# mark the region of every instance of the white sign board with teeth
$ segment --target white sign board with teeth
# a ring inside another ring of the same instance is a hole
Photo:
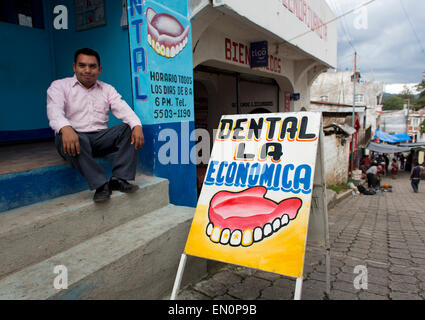
[[[222,116],[204,182],[178,273],[172,297],[175,298],[186,259],[185,254],[258,269],[297,278],[296,299],[300,299],[307,236],[326,249],[327,265],[329,272],[329,246],[327,225],[326,190],[322,160],[323,141],[321,113],[311,112],[286,113]]]

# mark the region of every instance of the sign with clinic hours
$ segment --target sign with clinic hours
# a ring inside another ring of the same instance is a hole
[[[162,1],[140,0],[127,0],[131,57],[131,69],[134,107],[141,119],[143,124],[151,124],[187,121],[193,121],[194,117],[193,94],[193,82],[191,25],[186,1],[178,1],[166,0]]]
[[[222,116],[205,179],[185,248],[186,254],[248,267],[298,278],[302,278],[309,218],[312,199],[313,182],[321,121],[321,113],[304,112],[300,113],[281,113],[262,115],[246,115]]]

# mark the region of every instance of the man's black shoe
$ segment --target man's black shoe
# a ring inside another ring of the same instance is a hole
[[[105,201],[109,199],[112,192],[110,188],[108,183],[105,183],[105,184],[97,189],[94,195],[93,200],[95,202],[101,202]]]
[[[131,193],[136,191],[140,188],[139,187],[138,185],[131,184],[125,180],[114,177],[112,177],[109,182],[109,186],[111,190],[116,190],[125,193]]]

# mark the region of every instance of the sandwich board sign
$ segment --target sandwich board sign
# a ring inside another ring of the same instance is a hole
[[[322,115],[316,112],[301,112],[297,113],[285,113],[223,116],[220,121],[205,179],[177,274],[171,299],[175,299],[181,280],[187,255],[209,259],[275,273],[296,278],[295,299],[301,299],[301,293],[304,261],[308,232],[311,241],[325,248],[328,276],[329,280],[329,244],[326,202],[326,185],[324,180]]]

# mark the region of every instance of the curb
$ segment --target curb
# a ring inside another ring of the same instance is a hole
[[[353,190],[349,189],[344,191],[339,194],[335,194],[337,195],[332,200],[328,202],[328,210],[332,209],[333,208],[338,204],[351,195],[352,195]]]

